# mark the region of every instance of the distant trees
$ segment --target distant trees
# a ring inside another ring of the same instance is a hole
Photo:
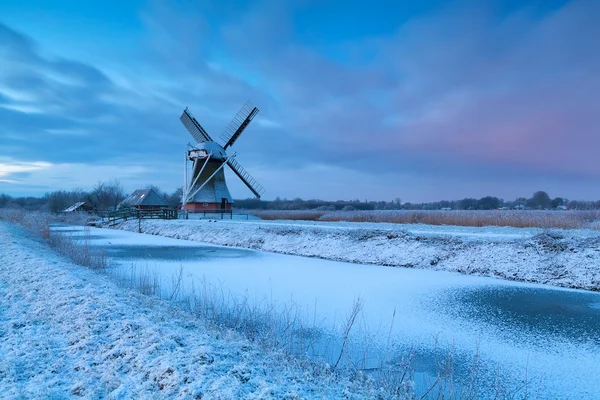
[[[500,208],[503,202],[499,198],[490,196],[488,196],[481,198],[478,202],[478,209],[485,210],[492,210]]]
[[[520,197],[515,200],[514,205],[515,208],[522,208],[527,206],[528,199],[524,198],[525,197]]]
[[[78,202],[85,202],[92,208],[98,210],[115,210],[118,204],[124,199],[125,195],[123,188],[118,180],[113,180],[106,182],[98,182],[91,192],[86,192],[80,189],[70,190],[72,191],[60,190],[47,193],[42,198],[46,209],[52,213],[60,212]]]
[[[99,182],[88,196],[88,199],[94,209],[103,210],[116,210],[118,205],[125,197],[124,189],[118,180],[115,179],[108,182]]]
[[[477,200],[473,198],[467,198],[460,200],[458,203],[458,209],[463,210],[468,210],[477,209]]]
[[[239,209],[288,210],[322,210],[326,211],[341,210],[347,211],[360,210],[437,210],[445,209],[460,210],[492,210],[502,208],[556,209],[558,207],[577,210],[587,210],[600,209],[600,201],[570,201],[566,198],[558,197],[553,199],[544,191],[536,191],[530,199],[520,197],[513,201],[505,201],[499,198],[491,196],[486,196],[479,199],[471,198],[466,198],[456,201],[446,200],[424,203],[402,203],[399,197],[387,201],[345,200],[329,201],[314,199],[305,200],[300,198],[288,199],[277,198],[271,201],[256,199],[257,198],[235,200],[235,207]],[[59,212],[79,201],[85,202],[94,210],[114,210],[125,197],[124,190],[118,179],[106,182],[99,182],[89,193],[79,189],[70,191],[56,191],[48,193],[41,198],[31,197],[24,197],[14,198],[6,194],[0,194],[0,207],[11,207],[29,210],[37,210],[46,209],[51,212]],[[182,195],[182,187],[178,188],[170,194],[153,185],[148,185],[147,188],[152,188],[162,195],[172,208],[176,208],[181,203]]]
[[[569,201],[560,197],[556,197],[558,198],[554,198],[551,202],[551,208],[556,209],[557,207],[566,206],[568,202]]]
[[[581,210],[586,210],[599,209],[600,207],[600,202],[586,201],[569,201],[567,207],[568,209]]]
[[[462,210],[491,210],[500,208],[504,202],[497,197],[487,196],[478,200],[473,198],[466,198],[458,201],[458,206],[455,208]]]
[[[37,197],[19,197],[13,198],[12,196],[5,194],[0,194],[0,208],[15,208],[27,210],[38,210],[43,209],[46,203],[45,199]]]
[[[401,203],[398,199],[394,199],[388,202],[384,201],[366,201],[354,200],[348,201],[342,200],[334,201],[312,200],[305,200],[297,198],[292,200],[277,198],[272,201],[267,201],[256,199],[243,199],[235,200],[235,204],[237,208],[245,209],[298,210],[320,210],[324,211],[343,210],[347,211],[352,210],[427,210],[453,209],[474,210],[493,209],[501,207],[504,201],[495,197],[488,196],[478,200],[471,198],[455,201],[443,200],[438,202],[424,203]]]
[[[165,196],[165,198],[169,204],[170,208],[177,208],[182,201],[183,188],[179,187],[181,188],[177,188],[174,192],[169,195]]]
[[[571,201],[559,197],[551,199],[547,192],[538,191],[530,198],[520,197],[511,202],[492,196],[486,196],[479,199],[471,198],[466,198],[456,201],[443,200],[438,202],[420,203],[400,203],[396,198],[388,202],[382,201],[362,201],[358,200],[344,201],[303,200],[298,198],[291,200],[277,198],[272,201],[268,201],[256,199],[249,199],[235,200],[236,207],[242,209],[287,210],[367,210],[390,210],[394,209],[415,210],[439,210],[443,209],[464,210],[491,210],[504,208],[517,209],[523,208],[536,209],[555,209],[559,206],[564,206],[569,209],[587,210],[592,209],[600,209],[600,202]]]
[[[12,198],[11,196],[4,194],[0,194],[0,208],[4,208],[5,207],[11,202]]]
[[[543,191],[538,191],[534,193],[531,199],[528,200],[527,204],[529,208],[546,209],[551,207],[551,201],[550,197],[547,192]]]
[[[52,213],[56,213],[64,210],[77,202],[86,200],[88,194],[79,189],[71,191],[56,191],[48,193],[44,196],[47,206],[48,211]]]

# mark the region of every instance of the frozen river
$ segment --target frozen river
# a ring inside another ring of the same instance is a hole
[[[361,342],[371,349],[364,359],[383,352],[392,362],[397,355],[412,356],[412,364],[417,370],[416,385],[421,390],[430,384],[430,378],[438,372],[441,359],[452,353],[456,379],[468,381],[477,359],[476,377],[492,390],[497,375],[506,381],[502,384],[517,388],[526,382],[533,398],[595,398],[600,391],[600,293],[596,293],[443,272],[345,263],[208,245],[187,241],[114,230],[92,228],[86,235],[81,228],[59,227],[63,231],[81,239],[87,237],[92,246],[101,249],[123,270],[133,267],[150,269],[161,277],[166,293],[174,275],[183,270],[184,290],[209,284],[235,296],[244,296],[257,303],[268,301],[281,309],[293,304],[320,327],[338,336],[356,299],[360,297],[364,306],[354,329],[355,343]],[[365,367],[376,367],[366,360]]]

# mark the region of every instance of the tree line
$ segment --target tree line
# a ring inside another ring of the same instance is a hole
[[[466,198],[459,200],[446,200],[420,203],[402,202],[400,198],[396,198],[390,201],[346,200],[331,201],[317,200],[305,200],[297,198],[291,200],[278,198],[270,201],[255,199],[236,200],[235,207],[243,209],[284,210],[317,210],[328,211],[341,210],[345,211],[356,210],[484,210],[507,209],[560,209],[593,210],[600,209],[600,201],[587,201],[571,200],[561,197],[551,198],[546,191],[538,191],[528,198],[521,197],[511,201],[506,201],[498,197],[488,196],[479,199],[471,198]]]
[[[479,199],[471,198],[466,198],[459,200],[447,200],[420,203],[402,202],[399,197],[389,201],[349,200],[328,201],[315,199],[306,200],[299,198],[289,200],[278,197],[274,200],[246,199],[235,200],[235,208],[250,210],[316,210],[327,211],[342,210],[346,211],[355,210],[483,210],[506,209],[559,209],[592,210],[600,209],[600,201],[577,201],[559,197],[551,198],[546,191],[537,191],[530,198],[521,197],[511,201],[506,201],[497,197],[487,196]],[[45,209],[53,213],[59,212],[78,202],[85,202],[91,210],[115,210],[120,202],[126,197],[126,193],[118,180],[100,182],[90,191],[84,191],[79,189],[68,191],[62,190],[50,192],[41,197],[12,197],[6,194],[0,194],[0,208],[7,207],[29,210],[40,210]],[[169,204],[173,208],[177,208],[181,202],[182,189],[178,188],[174,192],[168,193],[153,185],[147,185],[146,188],[151,188],[158,192]]]
[[[37,210],[46,210],[52,213],[57,213],[64,210],[78,202],[84,202],[89,210],[116,210],[120,202],[126,198],[127,194],[118,180],[111,180],[113,181],[100,182],[90,191],[85,191],[80,189],[70,190],[60,190],[46,193],[43,197],[15,197],[5,194],[0,194],[0,208],[18,208],[32,211]],[[167,201],[172,208],[176,208],[181,200],[181,188],[170,194],[169,194],[152,185],[149,185],[145,188],[153,188]]]

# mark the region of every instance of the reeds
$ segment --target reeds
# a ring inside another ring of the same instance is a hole
[[[265,220],[297,220],[335,222],[345,221],[352,222],[443,225],[474,227],[499,226],[504,227],[558,229],[600,229],[600,211],[582,211],[576,210],[562,211],[540,210],[475,210],[427,211],[391,210],[357,211],[302,211],[274,210],[253,212],[251,213]]]

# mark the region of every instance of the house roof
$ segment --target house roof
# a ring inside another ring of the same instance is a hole
[[[77,202],[63,211],[64,212],[73,212],[75,211],[85,204],[85,202]]]
[[[153,206],[168,207],[169,205],[167,201],[158,193],[153,189],[138,189],[132,193],[119,204],[118,208],[128,207],[145,206]]]

